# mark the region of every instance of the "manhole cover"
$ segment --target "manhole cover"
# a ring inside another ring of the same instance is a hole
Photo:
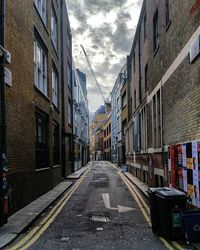
[[[110,220],[107,216],[99,215],[92,215],[90,218],[90,220],[97,222],[109,222]]]

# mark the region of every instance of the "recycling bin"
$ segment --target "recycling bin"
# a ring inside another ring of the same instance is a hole
[[[185,193],[175,189],[165,188],[165,190],[160,190],[156,191],[157,202],[158,206],[159,224],[159,234],[163,237],[168,240],[176,240],[184,238],[184,232],[182,220],[182,212],[185,211],[187,198]]]
[[[186,240],[190,243],[195,242],[200,242],[200,210],[193,210],[189,211],[186,211],[182,214],[182,218],[184,227]]]
[[[156,190],[157,191],[165,190],[165,188],[157,187],[159,188],[148,188],[147,192],[148,192],[149,197],[150,209],[150,214],[151,220],[152,232],[155,234],[159,235],[159,224],[158,207],[156,194]]]
[[[121,171],[123,172],[121,173],[128,172],[128,167],[125,165],[123,165]]]

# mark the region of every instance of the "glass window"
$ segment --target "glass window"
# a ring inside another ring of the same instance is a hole
[[[52,97],[53,103],[57,108],[58,106],[58,76],[57,72],[54,68],[53,66],[52,71]]]
[[[46,0],[34,0],[35,6],[36,6],[39,13],[44,23],[46,24],[47,20],[47,11],[46,4]]]
[[[37,169],[49,167],[49,159],[48,142],[47,138],[48,132],[48,116],[43,113],[39,111],[37,111],[36,114],[36,167]]]
[[[158,47],[158,41],[159,43],[158,36],[158,10],[156,10],[153,20],[153,50],[155,51]]]
[[[34,81],[35,85],[41,92],[47,96],[47,56],[41,45],[40,45],[38,41],[35,41],[34,44]]]
[[[60,142],[59,129],[59,125],[55,122],[53,122],[53,162],[54,166],[57,165],[61,164],[60,163]]]
[[[54,9],[52,7],[51,16],[51,35],[52,41],[56,50],[57,50],[58,46],[58,24],[56,14]]]
[[[170,21],[169,12],[169,0],[165,0],[165,13],[166,27],[168,25]]]
[[[144,41],[146,40],[147,32],[146,34],[147,28],[146,15],[145,13],[144,20]]]
[[[68,99],[68,122],[71,126],[71,101],[72,100]]]

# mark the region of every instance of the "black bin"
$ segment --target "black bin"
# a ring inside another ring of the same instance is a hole
[[[183,222],[185,231],[185,235],[186,239],[189,243],[196,242],[200,242],[200,210],[192,210],[190,211],[185,211],[182,215]]]
[[[159,234],[168,240],[173,240],[182,239],[184,236],[184,231],[182,221],[182,212],[185,210],[186,206],[186,194],[180,191],[175,189],[165,188],[165,190],[160,190],[156,191],[157,202],[158,206],[159,224]]]
[[[158,207],[157,200],[156,191],[161,191],[166,189],[164,188],[159,187],[157,188],[148,188],[147,192],[148,192],[149,197],[150,209],[150,214],[151,220],[152,232],[158,235],[159,235],[159,224]]]

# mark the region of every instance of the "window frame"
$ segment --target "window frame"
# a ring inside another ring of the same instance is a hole
[[[144,21],[143,25],[144,31],[144,43],[146,41],[147,37],[147,16],[145,12],[143,23]]]
[[[34,84],[37,88],[39,90],[47,97],[48,95],[48,58],[47,53],[42,44],[36,37],[34,40]],[[40,58],[38,61],[38,54]],[[39,79],[39,74],[41,77],[41,79]]]
[[[41,17],[42,20],[46,27],[47,23],[47,0],[34,0],[34,4],[38,12],[40,17]],[[39,6],[38,2],[40,1],[41,2],[41,6]]]
[[[153,52],[156,52],[159,46],[159,26],[158,13],[158,9],[156,9],[153,19]]]
[[[52,69],[52,101],[55,107],[58,108],[59,104],[59,83],[58,72],[53,62]],[[56,88],[53,87],[56,86]],[[55,80],[57,81],[54,81]]]
[[[49,119],[48,115],[38,109],[37,109],[35,114],[36,122],[35,141],[36,160],[36,164],[35,166],[36,170],[45,168],[49,168],[49,139]],[[41,131],[42,141],[40,141],[39,136],[39,119],[41,123]]]
[[[52,3],[51,12],[51,39],[54,47],[57,52],[58,50],[58,20],[55,9]]]

